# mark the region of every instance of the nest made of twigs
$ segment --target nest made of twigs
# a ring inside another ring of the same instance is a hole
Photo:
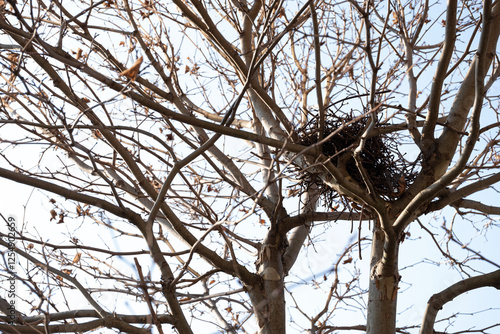
[[[401,197],[416,177],[415,162],[408,162],[399,149],[400,144],[397,135],[381,134],[368,138],[360,155],[361,161],[375,192],[387,201],[394,201]],[[329,138],[322,144],[322,153],[331,159],[332,163],[338,168],[345,171],[349,176],[363,188],[367,188],[354,159],[353,154],[367,125],[368,116],[361,116],[355,117],[352,112],[348,114],[328,111],[325,120],[323,138]],[[301,186],[306,189],[314,184],[320,188],[322,196],[327,206],[336,207],[339,199],[346,205],[346,198],[342,198],[336,191],[323,183],[315,173],[309,170],[301,170]],[[308,146],[317,143],[319,138],[319,132],[318,117],[311,120],[308,124],[297,131],[302,145]]]

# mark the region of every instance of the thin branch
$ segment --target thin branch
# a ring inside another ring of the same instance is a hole
[[[151,314],[153,321],[157,328],[159,333],[163,334],[163,330],[162,329],[161,324],[153,308],[151,298],[149,294],[145,280],[142,272],[142,268],[139,263],[136,257],[134,257],[134,260],[140,280],[140,284],[143,291],[143,295],[145,299]]]
[[[71,276],[66,273],[51,266],[40,261],[31,255],[12,245],[0,238],[0,245],[10,249],[19,255],[25,258],[31,262],[36,266],[43,268],[48,271],[57,275],[72,283],[80,292],[83,296],[94,308],[97,311],[101,318],[104,318],[106,311],[92,298],[87,290],[81,284],[77,279]]]

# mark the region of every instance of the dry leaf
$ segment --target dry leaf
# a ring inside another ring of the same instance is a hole
[[[98,130],[92,130],[92,134],[95,139],[101,139],[103,138],[102,133]]]
[[[279,17],[277,18],[285,17],[285,9],[282,7],[281,7],[277,17]]]
[[[130,78],[134,82],[139,72],[140,67],[143,61],[143,57],[142,56],[138,59],[137,59],[135,63],[129,68],[120,73],[121,76],[125,76]]]
[[[78,60],[81,58],[83,50],[80,48],[78,48],[75,59]]]
[[[52,210],[50,211],[51,217],[50,221],[53,221],[51,220],[56,219],[57,215],[57,212],[54,210]]]
[[[14,70],[17,66],[18,61],[19,63],[19,56],[16,54],[12,54],[14,53],[8,55],[10,56],[6,57],[10,60],[11,64],[11,69]]]
[[[74,264],[80,261],[80,260],[82,253],[76,253],[76,254],[73,260],[72,264]]]
[[[395,25],[399,24],[399,20],[398,16],[396,12],[392,12],[393,19],[392,23],[394,24],[392,25]]]

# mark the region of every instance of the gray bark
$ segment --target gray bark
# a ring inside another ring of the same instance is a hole
[[[373,232],[372,249],[370,267],[370,277],[368,303],[367,318],[367,327],[366,331],[368,334],[395,333],[397,296],[399,278],[397,262],[397,254],[399,246],[399,241],[394,241],[395,235],[389,236],[383,232],[380,225],[376,224]],[[388,258],[393,260],[386,261]]]

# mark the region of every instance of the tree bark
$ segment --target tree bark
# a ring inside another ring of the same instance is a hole
[[[284,295],[284,276],[282,260],[285,245],[283,236],[278,233],[277,228],[271,227],[260,251],[257,263],[259,274],[262,278],[261,284],[255,285],[249,288],[249,293],[257,320],[260,334],[286,334],[286,311]]]
[[[399,243],[395,235],[384,233],[378,222],[374,226],[370,270],[370,278],[368,302],[367,317],[367,334],[384,334],[395,333],[397,292],[399,279],[397,260],[398,247]]]

